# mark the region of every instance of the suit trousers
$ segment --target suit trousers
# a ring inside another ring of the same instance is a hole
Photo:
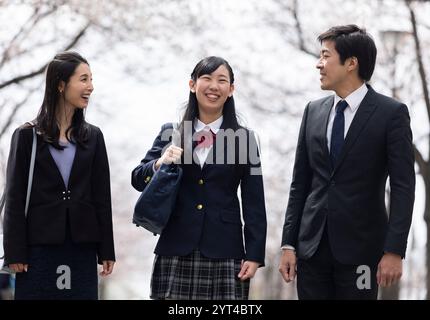
[[[376,300],[378,293],[378,286],[376,280],[377,264],[369,266],[367,265],[348,265],[342,264],[335,259],[332,252],[326,224],[317,250],[313,256],[306,260],[302,259],[298,259],[297,266],[297,282],[298,298],[301,300],[367,300]],[[371,279],[365,279],[366,276]]]

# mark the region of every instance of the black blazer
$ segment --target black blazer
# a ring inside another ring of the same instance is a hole
[[[415,184],[414,157],[409,115],[406,105],[377,93],[369,86],[369,90],[356,113],[346,137],[343,149],[335,168],[331,166],[326,136],[328,120],[334,97],[328,97],[309,103],[305,110],[300,130],[289,200],[283,229],[282,244],[294,245],[299,258],[308,259],[316,252],[323,230],[327,223],[329,238],[334,257],[342,263],[358,265],[378,262],[384,252],[391,252],[404,257],[413,209]],[[385,204],[385,187],[388,174],[390,178],[390,213],[389,220]]]
[[[174,211],[166,227],[162,233],[155,249],[156,254],[166,256],[185,256],[197,248],[205,256],[211,258],[229,258],[250,260],[264,264],[266,233],[266,215],[262,174],[254,175],[250,174],[252,168],[261,171],[260,162],[252,164],[247,157],[242,165],[236,159],[234,164],[205,164],[202,169],[197,163],[181,165],[183,169],[183,175]],[[165,124],[141,163],[132,171],[132,184],[138,191],[142,191],[153,174],[153,164],[162,154],[162,150],[170,142],[161,140],[162,133],[172,129],[172,124]],[[240,207],[237,192],[239,185],[241,186],[242,205],[244,225],[244,239],[242,233],[242,225]],[[245,130],[250,144],[256,146],[254,135]],[[216,154],[216,143],[212,154]],[[220,139],[217,134],[217,144]],[[223,154],[227,158],[227,151]],[[224,129],[225,123],[220,127]],[[238,155],[238,143],[236,149]]]
[[[65,236],[67,213],[69,217],[71,235],[74,242],[79,243],[98,242],[98,262],[105,260],[115,260],[112,220],[109,167],[103,135],[98,127],[90,125],[90,131],[89,138],[86,149],[76,144],[76,152],[69,180],[69,185],[65,186],[62,177],[45,141],[38,135],[34,174],[27,220],[24,211],[33,136],[31,127],[21,127],[15,130],[12,139],[7,170],[7,187],[4,226],[4,240],[5,264],[27,263],[27,245],[60,244],[64,242]]]

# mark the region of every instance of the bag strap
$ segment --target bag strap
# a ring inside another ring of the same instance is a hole
[[[2,213],[5,203],[5,192],[3,192],[0,202],[0,224],[2,224]]]
[[[28,210],[30,198],[34,172],[35,160],[37,145],[37,140],[36,129],[34,125],[32,129],[33,133],[33,139],[31,156],[29,172],[27,188],[26,200],[25,209],[25,216],[27,217]]]
[[[36,130],[34,125],[31,121],[30,124],[33,125],[32,131],[33,131],[32,147],[30,163],[29,169],[29,173],[27,187],[26,199],[25,208],[25,215],[27,218],[27,215],[29,204],[32,185],[34,170],[37,145],[37,139]],[[6,190],[5,190],[2,195],[0,202],[0,222],[3,226],[2,212],[5,205],[6,195]]]

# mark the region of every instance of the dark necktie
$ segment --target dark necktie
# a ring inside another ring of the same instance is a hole
[[[344,111],[349,104],[344,100],[340,100],[337,104],[335,110],[336,108],[336,114],[333,123],[332,131],[331,135],[330,156],[333,167],[335,166],[342,149],[344,142],[344,132],[345,124]]]

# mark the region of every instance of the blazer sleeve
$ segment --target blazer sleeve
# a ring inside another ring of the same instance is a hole
[[[260,266],[264,266],[267,226],[264,190],[260,156],[256,139],[253,133],[249,131],[249,144],[248,159],[241,181],[241,194],[244,225],[244,240],[245,244],[246,260],[260,263]]]
[[[160,158],[162,154],[164,149],[170,142],[173,129],[173,125],[171,123],[167,123],[162,126],[159,133],[155,139],[151,148],[147,153],[144,158],[141,162],[132,172],[131,179],[131,183],[134,188],[139,191],[143,191],[145,187],[152,177],[154,173],[153,168],[154,163]]]
[[[30,153],[31,147],[27,138],[30,138],[31,131],[18,128],[14,132],[12,137],[10,151],[7,164],[6,183],[6,201],[4,214],[4,237],[3,242],[5,257],[4,265],[18,263],[27,264],[27,250],[26,227],[25,206],[30,160]]]
[[[92,190],[93,202],[100,225],[102,238],[98,248],[98,261],[101,265],[102,261],[109,260],[115,261],[115,256],[113,230],[111,200],[110,173],[108,160],[104,138],[101,130],[97,128],[97,140],[92,172]]]
[[[296,247],[304,205],[309,192],[312,178],[312,171],[310,167],[309,162],[306,141],[306,131],[309,108],[309,103],[305,109],[300,128],[298,141],[296,149],[295,161],[294,165],[293,174],[288,202],[283,229],[282,240],[281,246],[289,245]]]
[[[405,255],[409,230],[411,225],[414,201],[415,187],[414,154],[412,140],[412,134],[409,115],[406,105],[402,104],[396,111],[388,126],[387,137],[388,172],[390,179],[390,212],[387,236],[386,237],[384,251],[394,253],[404,257]]]

